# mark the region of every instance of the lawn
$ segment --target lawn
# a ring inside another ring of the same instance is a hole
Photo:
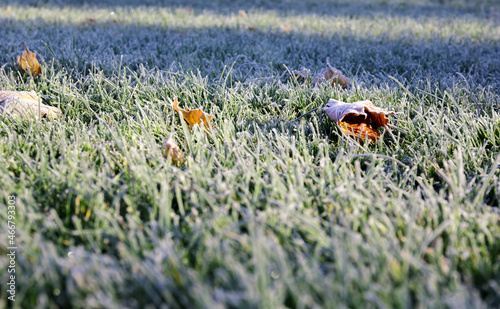
[[[499,308],[500,299],[500,2],[491,0],[326,1],[319,0],[255,1],[98,1],[24,0],[0,2],[0,90],[35,90],[46,104],[62,109],[62,118],[33,120],[0,115],[0,308],[245,308]],[[343,134],[321,109],[331,97],[346,102],[366,100],[398,114],[389,116],[391,128],[375,143],[361,143]],[[327,61],[353,80],[348,89],[323,83],[316,87],[299,82],[292,73],[303,66],[314,72],[326,67]],[[213,128],[189,127],[171,107],[175,96],[181,108],[199,108],[213,116]],[[13,65],[26,44],[38,56],[44,72],[38,79],[27,76]],[[171,134],[187,159],[182,165],[164,158],[162,144]],[[8,300],[10,253],[9,239],[16,245],[15,274],[15,301]],[[15,204],[15,238],[8,238],[8,206]]]

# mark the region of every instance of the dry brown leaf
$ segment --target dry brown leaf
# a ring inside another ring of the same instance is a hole
[[[280,27],[281,31],[286,32],[290,32],[291,30],[291,26],[289,25],[281,25]]]
[[[330,64],[328,60],[327,62],[328,68],[323,69],[318,72],[312,79],[312,83],[313,87],[318,86],[321,82],[325,81],[329,81],[332,86],[338,84],[344,88],[345,88],[351,83],[351,79],[343,75],[342,72],[334,68]],[[310,71],[305,68],[301,68],[293,73],[297,76],[297,80],[301,82],[307,80],[310,76]]]
[[[338,84],[343,87],[347,87],[351,82],[351,80],[343,75],[342,72],[334,68],[330,65],[329,61],[327,61],[328,68],[323,69],[314,77],[312,81],[313,87],[325,80],[330,81],[331,85]]]
[[[25,45],[25,49],[24,53],[20,56],[17,56],[17,65],[21,68],[28,74],[30,74],[30,71],[32,76],[37,77],[42,73],[41,66],[36,58],[36,53],[31,52],[28,48],[26,44]]]
[[[310,75],[310,71],[304,67],[299,70],[297,70],[294,72],[293,72],[299,82],[303,82],[307,80],[307,77],[308,79]]]
[[[178,166],[182,165],[184,162],[184,157],[182,152],[177,144],[171,135],[166,141],[164,141],[163,145],[165,149],[163,156],[166,158],[170,157],[172,161],[172,163],[177,165]]]
[[[15,117],[18,116],[24,116],[30,118],[55,118],[62,115],[61,111],[58,108],[46,105],[41,103],[41,99],[37,95],[35,91],[0,91],[0,114],[9,114]]]
[[[388,129],[388,125],[389,119],[386,118],[386,115],[396,114],[394,112],[385,110],[374,106],[372,102],[368,101],[362,101],[351,103],[345,103],[334,99],[330,99],[325,107],[323,107],[323,110],[332,121],[336,122],[344,134],[352,136],[358,139],[359,141],[363,141],[365,138],[374,143],[381,136],[377,129],[381,127]]]
[[[248,31],[249,30],[250,32],[254,32],[257,31],[257,27],[249,25],[245,24],[247,23],[242,23],[242,26],[246,27]]]
[[[208,122],[213,116],[205,113],[200,109],[190,110],[188,109],[184,110],[179,108],[178,105],[177,97],[175,97],[174,100],[173,107],[176,111],[181,113],[184,119],[187,121],[191,128],[196,124],[200,125],[201,127],[202,122],[204,123],[206,128],[209,128],[209,122]]]
[[[89,26],[97,23],[97,20],[93,18],[87,18],[83,21],[85,22],[82,22],[82,26],[87,27]]]

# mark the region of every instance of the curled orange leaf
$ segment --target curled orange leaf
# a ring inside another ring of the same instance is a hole
[[[370,101],[362,101],[351,103],[345,103],[331,98],[323,109],[323,110],[331,120],[337,123],[337,124],[344,134],[352,136],[356,138],[360,141],[367,139],[372,142],[375,142],[381,135],[377,129],[381,127],[388,128],[389,119],[386,118],[387,115],[395,114],[395,112],[385,110],[376,106]]]
[[[19,56],[17,56],[17,65],[21,68],[28,74],[30,74],[30,71],[33,77],[37,77],[42,73],[41,66],[36,57],[36,53],[31,52],[28,48],[26,44],[25,45],[25,50],[23,54]]]
[[[209,128],[209,120],[213,118],[213,116],[205,113],[200,109],[188,110],[190,109],[180,109],[178,106],[178,101],[176,96],[174,99],[173,105],[173,109],[182,114],[183,117],[188,123],[191,128],[195,125],[197,124],[201,126],[202,122],[206,126],[204,127]]]

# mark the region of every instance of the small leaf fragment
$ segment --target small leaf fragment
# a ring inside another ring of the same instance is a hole
[[[345,88],[351,83],[351,80],[347,77],[342,74],[342,72],[332,67],[328,61],[327,62],[328,68],[323,69],[313,78],[312,83],[313,87],[317,86],[317,85],[323,81],[329,81],[333,87],[336,83]]]
[[[251,32],[255,32],[257,31],[257,27],[250,25],[249,25],[245,23],[241,23],[241,25],[249,31]]]
[[[41,99],[37,95],[35,91],[0,91],[0,114],[9,114],[14,117],[19,116],[26,116],[29,118],[50,118],[52,119],[62,115],[60,109],[41,103]]]
[[[291,30],[291,26],[287,24],[283,25],[280,25],[280,30],[284,32],[290,32]]]
[[[208,121],[213,118],[213,116],[205,113],[200,109],[191,110],[187,109],[186,110],[178,108],[178,102],[177,97],[174,97],[173,108],[175,110],[181,113],[183,117],[188,123],[191,129],[194,125],[195,125],[197,124],[201,126],[202,122],[206,126],[204,127],[209,128],[209,123]]]
[[[297,70],[294,72],[293,73],[297,79],[297,81],[302,82],[306,81],[307,77],[308,79],[310,75],[310,70],[307,69],[303,67],[299,70]]]
[[[97,23],[97,20],[94,18],[87,18],[82,22],[82,26],[87,27],[88,27]]]
[[[21,68],[28,74],[30,74],[30,71],[33,77],[37,77],[42,73],[41,66],[38,61],[36,57],[36,53],[31,52],[28,48],[26,44],[25,45],[25,50],[23,54],[19,56],[17,56],[17,65]]]
[[[172,163],[178,166],[182,165],[184,162],[184,157],[182,152],[177,144],[171,135],[167,140],[164,141],[163,145],[165,149],[164,153],[163,155],[166,159],[170,157],[172,161]]]
[[[247,13],[243,10],[239,10],[238,15],[239,18],[243,18],[247,17]]]
[[[342,102],[334,99],[330,99],[325,107],[323,107],[323,111],[327,114],[329,118],[337,124],[344,134],[352,136],[356,138],[360,141],[364,140],[365,138],[372,142],[376,142],[381,136],[377,129],[381,127],[388,129],[389,119],[386,118],[387,115],[395,114],[395,112],[385,110],[376,106],[370,101],[362,101],[351,103]]]

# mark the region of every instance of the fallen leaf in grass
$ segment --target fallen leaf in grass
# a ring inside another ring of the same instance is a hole
[[[299,70],[297,70],[294,72],[293,72],[299,82],[303,82],[307,80],[308,79],[310,75],[310,71],[304,67]]]
[[[342,72],[334,68],[330,64],[328,60],[327,62],[328,68],[323,69],[318,72],[312,79],[312,83],[313,87],[317,86],[322,82],[329,81],[333,87],[337,83],[344,88],[345,88],[351,83],[351,79],[343,75]],[[307,80],[310,76],[310,71],[305,68],[301,68],[293,73],[297,76],[297,80],[301,82]]]
[[[96,19],[92,18],[86,18],[84,22],[82,22],[82,26],[87,27],[96,23],[97,21]]]
[[[177,97],[174,98],[173,108],[178,112],[182,113],[183,118],[187,121],[190,126],[191,127],[192,127],[196,124],[200,125],[204,123],[206,128],[209,128],[209,124],[208,122],[213,116],[205,113],[200,109],[190,110],[188,109],[184,110],[179,108],[178,105]]]
[[[281,25],[280,28],[283,32],[290,32],[291,30],[291,26],[289,25]]]
[[[165,149],[164,154],[163,156],[167,159],[169,156],[171,159],[173,164],[175,164],[179,166],[183,164],[184,162],[184,157],[179,147],[171,135],[166,141],[164,141],[163,145]]]
[[[343,87],[347,87],[351,82],[351,80],[343,75],[342,72],[334,68],[330,65],[329,61],[327,61],[328,68],[323,69],[314,77],[312,81],[313,87],[322,82],[323,81],[330,81],[331,85],[338,84]]]
[[[41,103],[41,100],[34,91],[0,91],[0,114],[10,114],[13,116],[25,116],[29,118],[54,118],[63,114],[61,112],[58,108],[46,105]]]
[[[31,71],[31,75],[35,77],[39,76],[41,73],[41,66],[36,58],[36,53],[31,52],[28,48],[26,44],[25,45],[25,49],[24,53],[20,56],[17,56],[17,65],[21,68],[29,75]]]
[[[344,134],[352,136],[362,141],[366,138],[373,143],[381,136],[377,129],[381,127],[388,129],[388,125],[389,119],[386,118],[386,115],[396,114],[394,112],[385,110],[374,106],[372,102],[368,101],[362,101],[351,103],[345,103],[334,99],[330,99],[325,107],[323,107],[323,110],[332,121],[336,122]]]
[[[249,32],[253,32],[257,31],[257,28],[253,26],[245,24],[246,23],[242,23],[243,26],[247,28],[247,30],[251,31]]]

